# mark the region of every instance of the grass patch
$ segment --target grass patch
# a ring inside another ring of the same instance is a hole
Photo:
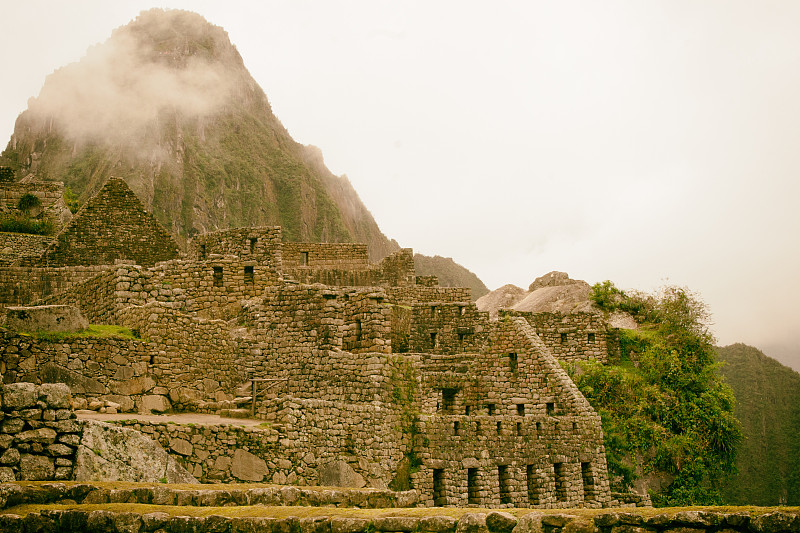
[[[133,333],[129,328],[115,325],[99,325],[91,324],[84,331],[78,332],[56,332],[38,331],[28,334],[40,340],[55,342],[60,342],[68,339],[77,338],[106,338],[129,339],[138,339],[138,336]]]

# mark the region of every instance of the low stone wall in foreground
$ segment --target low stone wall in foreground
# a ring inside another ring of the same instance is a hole
[[[34,510],[20,508],[20,514],[15,514],[13,504],[19,505],[24,490],[0,484],[0,501],[7,509],[0,514],[0,531],[17,532],[35,531],[68,532],[221,532],[314,533],[631,533],[772,533],[800,531],[800,512],[763,509],[752,512],[724,512],[697,510],[674,513],[667,509],[659,514],[608,512],[570,514],[568,510],[559,512],[533,512],[519,516],[504,512],[471,512],[460,514],[457,510],[431,509],[420,515],[398,509],[382,511],[368,510],[305,509],[280,507],[236,508],[217,508],[212,515],[209,510],[169,507],[150,506],[146,512],[118,506],[111,510],[73,504],[70,508],[44,506]]]

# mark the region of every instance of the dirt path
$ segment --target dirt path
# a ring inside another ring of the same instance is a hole
[[[217,425],[257,426],[264,422],[262,420],[252,419],[227,418],[216,415],[209,414],[191,413],[169,414],[164,415],[129,413],[105,414],[96,412],[76,411],[78,419],[105,421],[112,421],[132,419],[150,422],[172,422],[176,424]]]

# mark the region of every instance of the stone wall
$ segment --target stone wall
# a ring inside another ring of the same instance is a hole
[[[283,267],[290,270],[300,267],[306,267],[320,269],[356,270],[369,268],[371,264],[368,257],[367,244],[341,243],[286,243],[282,244],[282,255]]]
[[[492,324],[485,347],[479,355],[423,356],[420,407],[419,435],[415,442],[415,450],[422,462],[419,472],[413,475],[414,485],[423,494],[421,501],[429,505],[444,505],[494,507],[601,507],[611,503],[600,419],[525,320],[511,317]]]
[[[244,261],[253,261],[263,264],[273,265],[276,269],[280,267],[281,261],[281,230],[280,226],[267,227],[242,228],[223,230],[202,234],[194,237],[189,243],[186,258],[195,261],[204,261],[212,255],[235,256]]]
[[[0,481],[29,480],[68,480],[72,475],[76,451],[82,429],[70,407],[70,390],[63,384],[45,384],[38,386],[31,383],[14,383],[3,386],[3,419],[0,428]]]
[[[0,207],[7,209],[16,209],[21,198],[26,194],[31,194],[37,197],[41,202],[42,208],[47,208],[58,202],[62,199],[64,193],[65,187],[62,182],[13,182],[7,183],[0,183]]]
[[[512,311],[504,313],[516,316],[523,316],[533,327],[544,343],[555,357],[561,360],[570,362],[593,359],[604,363],[608,361],[609,351],[607,339],[607,324],[602,316],[592,313],[575,313],[563,314],[559,312],[540,312],[536,313]]]
[[[478,351],[485,341],[485,333],[488,322],[488,314],[478,311],[476,306],[467,300],[459,302],[435,302],[423,304],[415,304],[411,306],[411,318],[409,330],[408,352],[424,352],[432,354],[450,354],[470,352],[474,353]]]
[[[131,260],[140,265],[149,266],[158,262],[176,258],[179,254],[178,246],[167,232],[143,206],[141,202],[121,178],[110,178],[98,194],[88,200],[67,226],[63,229],[37,262],[37,266],[99,265],[111,264],[118,259]]]
[[[500,511],[455,513],[451,510],[431,510],[422,515],[397,509],[383,513],[357,514],[331,509],[322,513],[299,509],[293,514],[290,507],[273,507],[287,500],[277,496],[274,488],[255,489],[242,496],[233,491],[206,491],[145,487],[136,490],[95,488],[89,485],[78,487],[50,484],[45,487],[32,488],[7,485],[3,508],[31,503],[35,507],[17,515],[10,509],[0,516],[0,529],[11,532],[46,531],[55,533],[81,531],[236,532],[295,533],[300,532],[341,533],[540,533],[596,532],[679,533],[774,533],[795,532],[800,529],[800,513],[793,509],[751,508],[732,509],[698,508],[677,512],[625,512],[613,511],[579,515],[565,511],[533,512],[519,516]],[[147,514],[133,506],[118,505],[123,501],[166,505],[203,506],[258,505],[267,506],[245,508],[245,512],[231,514],[190,511],[180,514],[152,512],[149,507]],[[291,489],[284,492],[298,505],[306,489]],[[82,504],[118,503],[113,510],[75,504],[75,498]],[[50,506],[50,502],[69,503],[69,508]]]
[[[453,302],[471,302],[471,289],[465,288],[446,287],[422,285],[408,285],[410,286],[392,287],[387,287],[387,298],[390,302],[408,304],[414,303]]]
[[[366,261],[366,245],[346,244],[315,244],[283,243],[283,271],[288,278],[306,284],[320,283],[332,286],[379,286],[387,288],[398,286],[414,286],[416,276],[415,275],[412,249],[402,249],[384,258],[380,263],[371,264]],[[303,265],[302,250],[312,250],[319,245],[324,252],[314,263],[313,257]],[[363,246],[363,258],[359,255]],[[341,248],[341,254],[334,253]]]
[[[66,290],[106,270],[108,266],[84,266],[79,267],[42,268],[32,267],[0,267],[0,307],[11,305],[26,305],[49,296]]]
[[[0,266],[9,266],[27,258],[35,258],[40,256],[44,251],[53,241],[53,237],[49,236],[18,233],[14,233],[0,232]]]

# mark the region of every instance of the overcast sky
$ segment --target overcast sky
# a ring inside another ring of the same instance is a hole
[[[745,341],[800,371],[800,212],[800,1],[680,1],[483,2],[379,1],[177,1],[157,3],[119,0],[1,1],[3,18],[0,46],[3,73],[0,91],[0,143],[8,142],[15,119],[54,69],[80,59],[89,46],[105,41],[113,30],[152,6],[192,9],[226,30],[279,118],[297,141],[320,147],[332,172],[347,175],[386,235],[424,254],[450,256],[477,274],[492,290],[509,282],[525,288],[541,274],[557,269],[592,283],[610,278],[621,288],[652,290],[666,283],[686,286],[699,293],[711,308],[720,345]]]

